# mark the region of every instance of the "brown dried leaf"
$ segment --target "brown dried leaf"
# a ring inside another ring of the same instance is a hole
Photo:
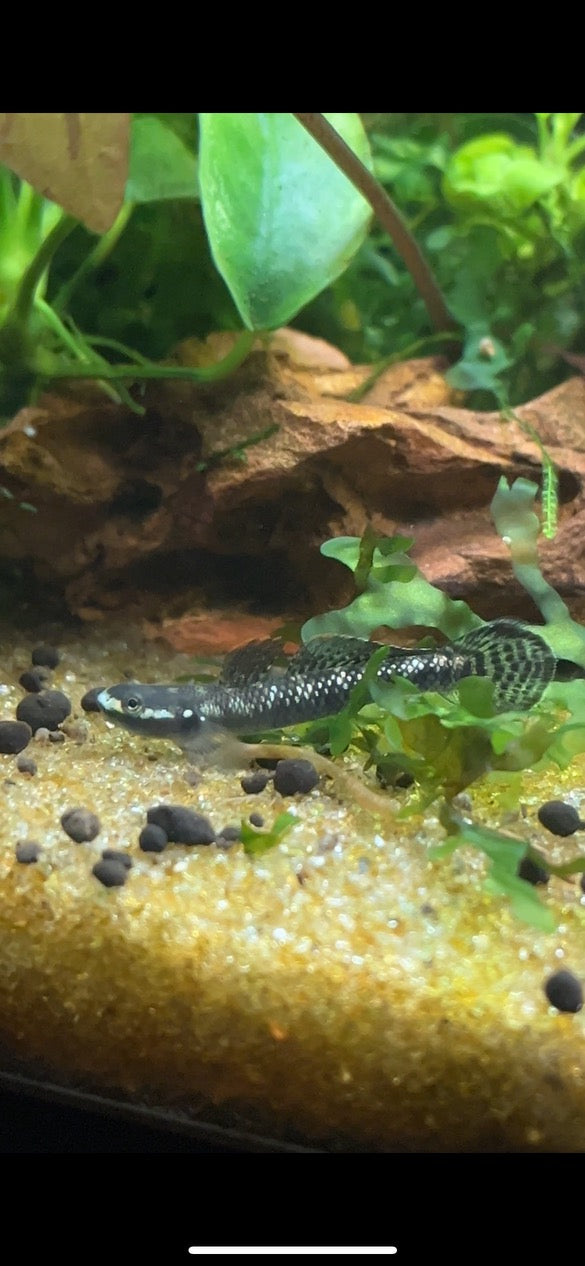
[[[111,227],[122,205],[128,170],[130,113],[0,113],[0,160],[46,197],[57,203],[95,232],[102,233]]]

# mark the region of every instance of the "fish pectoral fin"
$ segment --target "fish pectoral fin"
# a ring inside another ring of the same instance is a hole
[[[230,732],[215,723],[207,721],[198,731],[173,736],[174,740],[187,757],[190,763],[203,769],[208,766],[229,768],[240,767],[245,763],[243,755],[247,746]]]

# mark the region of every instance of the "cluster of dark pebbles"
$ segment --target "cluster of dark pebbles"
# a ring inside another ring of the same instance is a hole
[[[283,796],[290,796],[298,794],[306,794],[319,784],[319,776],[312,762],[306,759],[299,758],[279,759],[273,774],[264,770],[258,770],[241,778],[241,786],[245,793],[253,795],[261,793],[272,779],[276,791]]]
[[[122,887],[133,864],[132,859],[125,850],[106,848],[102,850],[101,857],[92,868],[92,873],[104,887]],[[76,807],[66,811],[61,818],[61,824],[68,837],[78,844],[93,842],[102,830],[100,820],[94,812],[85,807]]]
[[[51,732],[57,731],[59,725],[71,714],[71,702],[64,693],[50,688],[52,670],[59,664],[61,656],[57,648],[43,644],[33,648],[31,656],[32,667],[21,674],[19,683],[27,693],[16,708],[16,720],[0,720],[0,754],[18,755],[42,726]],[[33,761],[24,764],[19,762],[18,767],[21,772],[33,773],[37,771]]]
[[[181,844],[188,847],[215,844],[222,848],[228,848],[241,838],[241,827],[229,825],[216,833],[208,818],[185,806],[162,803],[148,808],[146,825],[140,831],[138,842],[142,852],[161,853],[169,843]],[[318,782],[317,772],[308,760],[280,760],[273,775],[275,788],[285,795],[305,793],[313,788]],[[123,887],[133,864],[130,855],[123,850],[105,849],[91,871],[104,887]],[[79,844],[89,843],[96,839],[102,828],[96,813],[85,807],[75,807],[65,811],[61,817],[61,825],[70,839]],[[20,841],[16,847],[16,858],[20,863],[29,864],[38,860],[43,849],[34,841]],[[271,778],[265,771],[250,775],[255,791],[263,789]],[[250,813],[250,822],[258,828],[264,827],[264,819],[260,813]],[[245,789],[246,779],[241,780]]]
[[[0,754],[20,754],[41,726],[54,733],[71,712],[71,702],[64,693],[50,688],[51,674],[60,661],[59,651],[50,645],[38,645],[31,653],[32,668],[22,672],[19,683],[27,693],[16,708],[16,721],[0,721]],[[158,804],[147,810],[147,823],[140,831],[138,843],[142,852],[161,853],[169,843],[193,846],[215,845],[226,848],[241,838],[240,826],[227,826],[216,833],[208,818],[182,805]],[[319,784],[319,776],[311,761],[300,758],[278,760],[273,773],[261,768],[242,777],[240,786],[247,795],[258,795],[272,781],[276,791],[283,796],[306,794]],[[583,1007],[583,986],[574,974],[564,968],[550,975],[543,986],[549,1004],[561,1012],[576,1013]],[[585,823],[573,806],[561,801],[548,801],[538,811],[539,822],[554,835],[566,837],[585,827]],[[133,865],[132,857],[125,850],[106,848],[92,868],[92,873],[105,888],[123,886]],[[83,806],[65,811],[60,820],[64,830],[75,843],[91,843],[100,834],[101,826],[96,814]],[[544,857],[542,866],[532,858],[523,858],[518,869],[519,877],[535,885],[548,883],[549,876]],[[42,854],[42,846],[34,840],[19,840],[15,848],[16,860],[25,866],[37,862]],[[89,689],[80,701],[85,712],[99,712],[97,697],[102,687]],[[35,774],[37,765],[30,757],[19,756],[17,766],[21,772]],[[261,814],[251,813],[250,822],[259,828],[265,824]],[[585,876],[581,876],[581,887],[585,892]]]
[[[216,840],[216,834],[208,819],[185,806],[164,804],[152,806],[147,812],[147,825],[140,831],[139,842],[140,848],[147,852],[162,852],[168,843],[177,843],[189,846],[213,844]]]
[[[541,824],[553,834],[565,838],[581,830],[585,830],[585,821],[581,819],[579,812],[574,806],[563,801],[553,800],[543,804],[538,811],[538,817]],[[544,878],[530,878],[528,873],[523,875],[519,869],[522,878],[528,878],[531,883],[543,883],[548,882],[548,873],[543,871]],[[539,871],[539,867],[525,858],[521,865],[527,868],[534,867],[534,872]],[[580,889],[585,893],[585,872],[580,875]]]
[[[583,1008],[583,987],[579,979],[569,970],[563,969],[552,973],[544,983],[544,993],[550,1005],[560,1012],[576,1013]],[[574,805],[558,800],[550,800],[541,805],[538,811],[538,820],[551,834],[565,838],[585,828],[585,824]],[[535,885],[548,883],[549,875],[544,857],[542,867],[536,860],[526,857],[521,862],[517,871],[520,877]],[[580,884],[582,891],[585,891],[585,875],[581,875]]]

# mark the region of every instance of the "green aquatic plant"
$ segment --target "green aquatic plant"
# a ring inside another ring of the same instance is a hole
[[[235,371],[252,349],[256,336],[284,324],[343,272],[367,235],[371,216],[367,202],[290,113],[121,115],[130,151],[115,162],[122,206],[106,231],[95,237],[89,207],[69,189],[64,210],[0,164],[0,420],[6,421],[44,389],[66,380],[94,380],[110,398],[138,413],[145,412],[129,389],[150,380],[169,379],[209,385]],[[156,363],[149,355],[167,355],[179,338],[221,328],[238,332],[232,347],[217,363],[200,366]],[[55,131],[71,119],[96,165],[109,149],[98,121],[118,116],[38,116],[41,135],[35,146],[51,154]],[[369,144],[358,113],[326,116],[367,168],[371,163]],[[12,139],[3,152],[19,172],[31,154]],[[72,175],[61,157],[49,185],[59,187],[60,161],[69,179],[87,184],[87,169]],[[2,140],[21,116],[3,116]],[[241,460],[251,439],[245,436],[232,452]],[[101,184],[114,178],[107,165],[99,170]],[[83,132],[89,118],[97,129],[97,139]]]
[[[144,413],[142,406],[131,397],[128,387],[134,382],[171,378],[203,383],[215,382],[233,371],[250,352],[254,335],[244,330],[225,357],[216,364],[200,368],[159,365],[112,337],[82,333],[66,307],[81,280],[106,258],[126,224],[134,205],[127,201],[114,225],[73,267],[57,293],[50,293],[51,269],[62,246],[79,225],[75,218],[42,196],[0,164],[0,423],[8,421],[20,407],[34,401],[42,389],[65,380],[95,380],[112,400],[125,403],[133,412]],[[113,363],[102,352],[123,354],[124,363]],[[157,196],[153,186],[151,197]]]
[[[350,749],[362,755],[383,783],[412,782],[412,788],[398,817],[415,815],[440,798],[440,817],[448,837],[436,856],[444,856],[465,843],[481,849],[490,859],[489,888],[508,896],[517,915],[542,928],[555,926],[553,917],[532,886],[516,874],[523,856],[537,857],[527,843],[465,820],[453,807],[454,797],[484,774],[504,774],[513,781],[518,772],[551,760],[563,769],[585,746],[585,680],[555,681],[543,691],[543,698],[529,711],[496,712],[493,705],[493,682],[485,678],[465,678],[451,696],[420,690],[403,678],[383,683],[376,675],[383,650],[374,653],[363,678],[340,713],[326,722],[304,729],[303,739],[327,746],[334,756]],[[322,553],[341,562],[354,573],[357,594],[347,607],[310,619],[301,630],[304,641],[321,634],[369,637],[379,627],[433,627],[452,641],[484,623],[463,601],[454,601],[428,582],[408,557],[411,542],[404,537],[384,538],[370,531],[362,538],[340,538],[324,543]],[[529,626],[548,642],[557,660],[566,660],[585,670],[585,629],[573,620],[564,602],[542,574],[538,557],[539,519],[534,509],[538,487],[522,478],[510,485],[502,478],[490,507],[496,527],[509,549],[514,573],[541,613],[545,624]],[[550,871],[560,875],[585,871],[585,855]]]
[[[249,855],[259,855],[275,846],[293,826],[297,820],[296,816],[289,812],[283,812],[276,817],[271,828],[266,829],[257,827],[244,818],[241,822],[240,835],[245,852]]]

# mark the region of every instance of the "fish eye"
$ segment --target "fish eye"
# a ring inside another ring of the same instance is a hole
[[[125,700],[124,706],[126,711],[133,712],[137,711],[140,707],[141,703],[140,699],[136,696],[132,696]]]

